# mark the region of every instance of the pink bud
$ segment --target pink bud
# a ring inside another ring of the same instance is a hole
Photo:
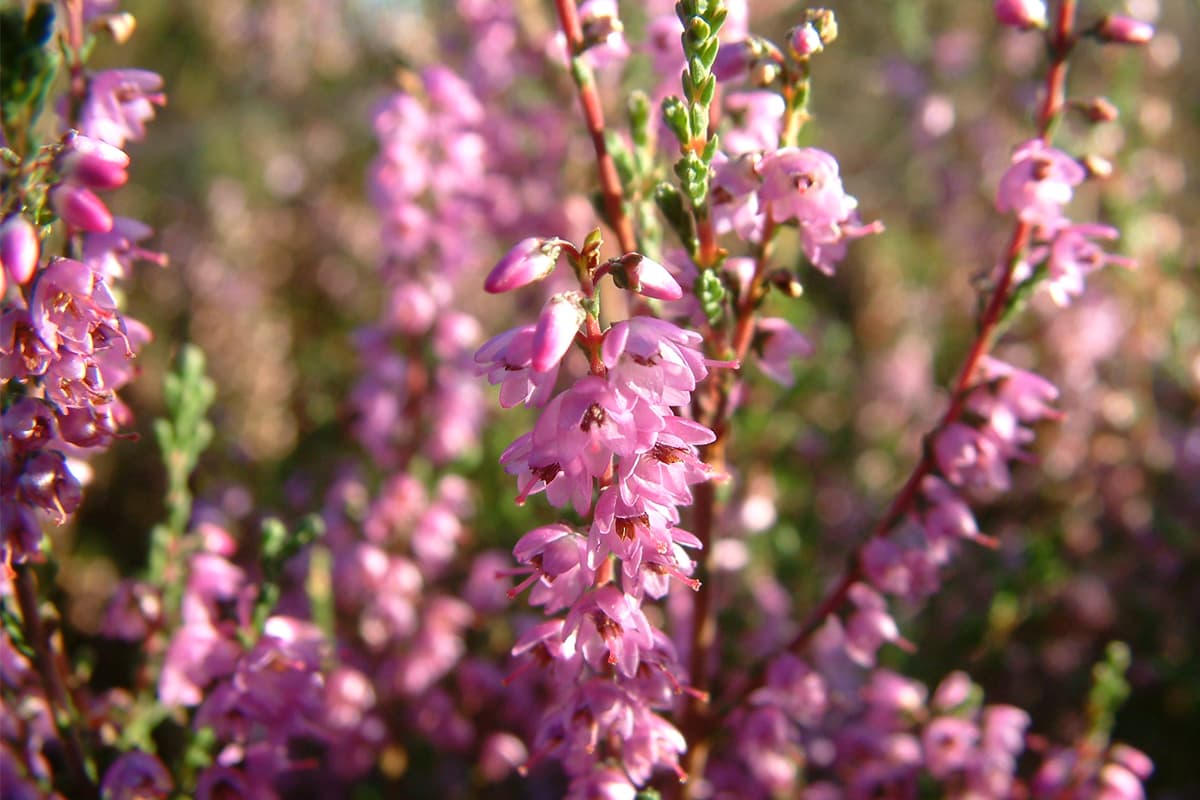
[[[1137,45],[1146,44],[1154,36],[1154,27],[1148,23],[1129,17],[1117,15],[1108,15],[1103,18],[1096,29],[1096,35],[1103,41],[1111,43]]]
[[[14,214],[0,225],[0,278],[5,272],[15,283],[23,285],[30,280],[36,267],[39,255],[39,240],[31,223],[19,214]]]
[[[554,269],[561,251],[561,240],[530,237],[519,242],[494,266],[483,284],[488,293],[501,293],[513,290],[541,280],[548,276]]]
[[[557,366],[570,347],[578,331],[586,316],[581,306],[581,296],[575,292],[566,292],[552,296],[547,302],[540,314],[535,328],[532,346],[532,367],[535,372],[546,372]]]
[[[102,190],[118,188],[126,183],[128,177],[126,170],[130,162],[128,155],[122,150],[114,146],[94,138],[76,134],[69,139],[68,148],[59,160],[58,167],[61,174],[72,181],[93,189]]]
[[[810,22],[792,29],[789,34],[788,42],[792,54],[798,59],[803,59],[824,49],[820,34]]]
[[[995,0],[994,7],[995,16],[1000,23],[1024,30],[1045,28],[1047,24],[1047,13],[1046,6],[1043,0]]]
[[[666,268],[659,263],[636,253],[625,255],[621,260],[627,271],[629,288],[634,291],[647,297],[670,301],[679,300],[683,295],[682,288]]]
[[[70,225],[92,233],[108,233],[113,227],[113,217],[101,199],[87,188],[68,183],[60,183],[50,189],[49,194],[51,205],[59,216]]]

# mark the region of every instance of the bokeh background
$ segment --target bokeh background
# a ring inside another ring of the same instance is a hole
[[[136,411],[139,440],[119,442],[100,462],[74,530],[60,532],[58,587],[76,643],[93,645],[103,604],[119,577],[145,561],[150,527],[162,516],[163,477],[150,425],[162,408],[161,375],[185,340],[201,345],[218,388],[216,441],[200,466],[195,493],[249,531],[269,512],[293,517],[316,509],[338,463],[357,457],[344,401],[358,373],[352,333],[378,314],[378,226],[366,198],[364,172],[375,148],[368,109],[418,69],[470,45],[453,41],[452,4],[355,0],[127,0],[139,30],[126,47],[99,47],[94,67],[136,65],[161,72],[170,98],[144,142],[130,146],[135,160],[129,186],[114,196],[114,211],[150,222],[170,267],[141,266],[125,306],[157,333],[141,357],[144,374],[124,395]],[[918,653],[888,653],[892,663],[929,682],[962,667],[985,686],[990,700],[1030,709],[1036,731],[1065,741],[1080,731],[1091,668],[1112,639],[1130,643],[1132,696],[1119,715],[1115,737],[1147,750],[1158,766],[1150,788],[1154,797],[1200,797],[1194,749],[1200,737],[1200,537],[1200,194],[1200,4],[1186,0],[1083,1],[1085,16],[1118,9],[1156,20],[1158,35],[1145,49],[1085,48],[1068,77],[1071,97],[1109,96],[1123,112],[1120,121],[1091,127],[1072,119],[1061,133],[1070,150],[1102,155],[1116,164],[1114,178],[1077,200],[1083,214],[1121,227],[1119,250],[1140,260],[1136,273],[1109,268],[1069,310],[1039,299],[1005,339],[1000,353],[1044,373],[1062,388],[1063,422],[1038,430],[1039,464],[1017,469],[1015,491],[976,503],[982,529],[1001,540],[998,551],[973,550],[955,564],[942,592],[902,622]],[[745,490],[731,498],[730,522],[745,536],[751,569],[774,578],[807,608],[910,470],[970,339],[978,280],[1002,253],[1006,227],[992,210],[991,196],[1012,143],[1027,137],[1042,55],[1037,38],[996,30],[988,3],[951,0],[834,0],[840,39],[817,59],[809,141],[834,151],[867,219],[883,219],[888,233],[856,243],[836,278],[808,275],[802,301],[771,309],[802,322],[818,349],[786,392],[754,378],[731,455]],[[511,488],[493,460],[516,430],[509,418],[456,467],[472,479],[495,518],[475,531],[477,545],[510,546],[535,512],[510,508]],[[753,2],[752,30],[780,39],[801,5]],[[460,299],[499,331],[508,311],[481,293]],[[583,138],[562,168],[586,191],[592,168]],[[525,0],[519,3],[532,30],[552,24],[550,8]],[[545,76],[567,105],[575,102],[562,76]],[[635,4],[625,4],[631,40],[642,27]],[[628,80],[647,68],[634,59]],[[722,624],[743,624],[731,610]]]

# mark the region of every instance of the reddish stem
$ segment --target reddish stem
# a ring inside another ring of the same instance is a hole
[[[555,0],[555,6],[568,46],[568,57],[574,62],[572,67],[587,128],[593,143],[607,222],[616,234],[621,250],[626,253],[636,251],[636,242],[631,221],[624,209],[623,189],[614,162],[605,142],[605,124],[601,100],[590,68],[576,60],[583,50],[583,35],[575,0]]]

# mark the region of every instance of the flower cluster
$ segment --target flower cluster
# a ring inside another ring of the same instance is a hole
[[[6,565],[39,553],[41,536],[40,511],[60,524],[78,507],[87,473],[83,458],[108,446],[130,420],[130,412],[116,393],[136,375],[132,358],[151,337],[147,327],[120,312],[113,293],[114,283],[125,278],[134,259],[165,263],[165,257],[137,246],[152,231],[137,220],[114,217],[97,192],[111,191],[127,183],[130,158],[121,148],[144,137],[145,123],[164,100],[159,77],[143,70],[112,70],[80,74],[81,89],[61,98],[62,134],[58,142],[30,154],[5,178],[4,219],[0,226],[0,372],[3,397],[0,497],[0,556]],[[55,227],[61,227],[67,243],[66,256],[47,256],[42,245]]]
[[[677,761],[685,746],[681,733],[656,711],[671,708],[686,679],[671,640],[649,620],[641,605],[648,598],[664,598],[674,582],[694,588],[693,561],[686,550],[701,543],[680,526],[680,507],[692,503],[692,485],[715,476],[699,457],[698,447],[713,441],[714,432],[673,410],[685,406],[714,363],[703,354],[701,335],[652,316],[636,316],[600,330],[592,287],[605,273],[644,296],[676,301],[683,291],[662,266],[635,252],[600,264],[598,230],[581,250],[560,239],[522,241],[493,269],[485,285],[501,292],[543,279],[564,256],[575,268],[584,291],[556,294],[547,301],[535,325],[513,328],[488,342],[475,354],[480,371],[501,387],[502,403],[540,408],[533,430],[517,438],[500,457],[507,471],[517,477],[518,502],[543,491],[551,504],[591,518],[585,532],[560,522],[526,532],[512,550],[524,579],[508,593],[512,598],[529,587],[531,601],[551,618],[526,630],[512,651],[546,668],[556,699],[539,726],[534,759],[551,754],[559,756],[572,779],[571,796],[586,797],[645,784],[657,769],[668,768],[683,776]],[[590,369],[554,395],[555,377],[577,340],[588,354]]]

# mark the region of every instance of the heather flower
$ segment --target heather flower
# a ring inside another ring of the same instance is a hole
[[[67,258],[55,258],[39,277],[30,302],[32,323],[39,339],[54,349],[64,344],[79,353],[91,353],[95,348],[95,332],[101,325],[112,322],[117,314],[116,304],[103,280],[85,264]]]
[[[623,276],[623,282],[630,290],[651,298],[668,301],[679,300],[683,295],[682,289],[676,280],[664,266],[637,253],[630,253],[618,260]]]
[[[943,716],[936,718],[926,725],[922,733],[922,741],[925,765],[932,776],[938,779],[944,779],[954,772],[966,768],[973,758],[980,734],[976,725],[971,721],[957,717]]]
[[[481,374],[486,374],[491,385],[501,384],[500,403],[502,407],[509,408],[522,403],[535,407],[543,406],[550,398],[558,373],[557,367],[546,371],[536,371],[532,369],[532,360],[535,325],[526,325],[505,332],[489,340],[475,354],[474,359]]]
[[[174,789],[174,783],[165,767],[157,757],[139,750],[124,752],[106,771],[100,789],[103,800],[149,800],[168,797]]]
[[[38,263],[40,243],[32,224],[21,214],[13,214],[0,223],[0,295],[3,295],[8,279],[18,285],[24,285],[30,280]]]
[[[484,285],[485,290],[492,293],[500,293],[510,291],[544,279],[554,270],[562,249],[562,241],[557,239],[545,239],[533,237],[525,239],[517,243],[493,268],[485,280]]]
[[[807,358],[814,353],[813,345],[786,320],[779,318],[764,317],[757,320],[756,327],[755,347],[761,355],[757,362],[761,370],[771,379],[784,386],[790,386],[795,382],[790,363],[797,358]]]
[[[844,192],[835,157],[819,149],[786,147],[764,156],[755,169],[762,178],[762,185],[758,192],[760,205],[775,222],[795,220],[800,230],[804,252],[812,264],[826,274],[832,274],[835,265],[845,254],[847,241],[884,230],[879,222],[864,224],[857,218],[857,200]]]
[[[130,157],[121,149],[98,139],[72,132],[64,140],[64,150],[55,162],[59,174],[69,182],[96,190],[111,190],[124,185],[128,178],[127,169],[130,163]]]
[[[154,232],[150,227],[137,220],[114,216],[111,230],[105,233],[89,233],[84,235],[81,261],[106,280],[127,277],[133,260],[148,261],[164,267],[168,261],[164,253],[148,250],[138,246],[139,242],[149,237]]]
[[[581,306],[582,297],[577,292],[564,292],[551,297],[544,306],[534,330],[531,348],[531,364],[534,372],[543,373],[556,369],[573,342],[586,316]]]
[[[82,499],[82,489],[78,480],[70,470],[63,454],[57,451],[44,450],[33,455],[25,461],[15,482],[15,496],[21,502],[50,513],[59,525],[65,522],[68,515],[75,511]]]
[[[734,125],[726,132],[722,140],[725,152],[735,158],[744,154],[775,150],[778,145],[786,105],[783,99],[777,92],[766,90],[731,93],[725,102],[727,112],[734,121]]]
[[[798,59],[803,59],[823,50],[823,43],[820,35],[816,28],[810,23],[807,22],[792,29],[788,35],[788,47],[793,56]]]
[[[1084,168],[1068,155],[1048,145],[1040,139],[1033,139],[1019,146],[1012,156],[1012,164],[1002,177],[997,191],[996,206],[1001,213],[1015,212],[1021,220],[1052,232],[1062,225],[1062,207],[1072,200],[1074,187],[1082,183],[1086,176]]]
[[[1135,45],[1146,44],[1154,37],[1154,27],[1148,23],[1129,17],[1121,15],[1105,15],[1096,28],[1096,35],[1103,41],[1111,43]]]
[[[1070,304],[1072,298],[1079,297],[1085,288],[1085,277],[1108,264],[1114,264],[1128,268],[1136,268],[1136,262],[1128,258],[1106,253],[1093,239],[1114,240],[1119,234],[1115,228],[1099,224],[1077,224],[1067,226],[1058,231],[1049,247],[1049,253],[1046,259],[1047,278],[1044,284],[1057,305],[1065,307]]]
[[[113,216],[101,199],[88,188],[70,183],[61,183],[51,187],[48,194],[51,205],[58,216],[70,225],[87,232],[98,233],[105,233],[111,230],[113,225]]]
[[[83,133],[117,147],[123,147],[127,139],[139,141],[145,137],[145,123],[156,115],[154,106],[163,106],[167,100],[161,90],[163,82],[160,76],[150,71],[138,69],[117,69],[97,72],[90,76],[87,95],[80,109],[79,126]]]

